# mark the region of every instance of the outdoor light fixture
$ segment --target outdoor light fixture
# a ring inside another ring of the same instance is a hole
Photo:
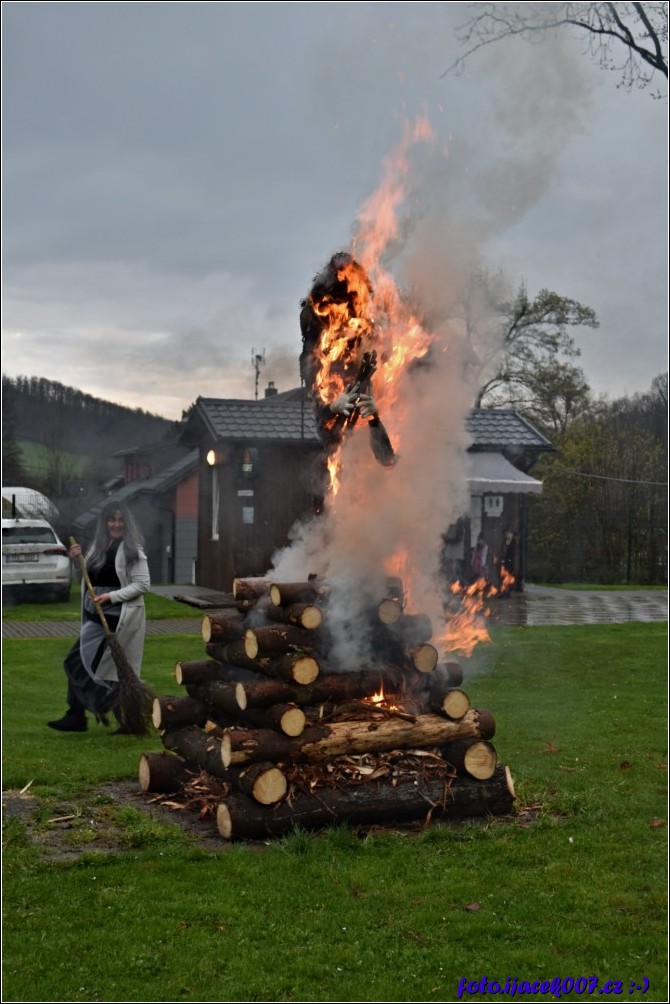
[[[228,452],[220,448],[211,448],[206,455],[206,461],[209,466],[218,466],[226,463],[229,459]]]

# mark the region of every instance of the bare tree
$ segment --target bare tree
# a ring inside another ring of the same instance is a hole
[[[483,47],[507,37],[516,36],[528,38],[551,29],[566,27],[584,39],[589,54],[598,66],[620,74],[620,87],[629,90],[635,87],[642,89],[649,87],[658,73],[668,78],[667,44],[668,40],[668,3],[583,2],[563,3],[516,3],[476,2],[468,5],[472,13],[457,30],[457,38],[466,51],[444,72],[443,77],[453,71],[462,72],[467,58]],[[651,92],[653,97],[661,97],[660,92],[656,89]]]

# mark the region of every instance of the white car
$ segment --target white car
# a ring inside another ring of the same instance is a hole
[[[10,519],[2,518],[2,575],[3,597],[20,596],[39,593],[44,597],[65,603],[69,599],[71,580],[71,563],[65,546],[58,537],[50,523],[43,519]]]

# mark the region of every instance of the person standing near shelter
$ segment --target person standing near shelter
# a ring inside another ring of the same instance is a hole
[[[516,557],[517,544],[515,534],[511,529],[507,529],[504,535],[499,567],[501,595],[508,595],[515,581]]]
[[[98,517],[93,542],[86,554],[86,564],[91,582],[110,629],[114,632],[135,673],[140,676],[146,626],[144,595],[150,588],[150,576],[142,536],[132,515],[126,506],[111,502],[104,507]],[[106,712],[115,711],[119,696],[118,671],[108,645],[103,627],[82,576],[78,560],[82,552],[80,546],[74,542],[69,549],[75,580],[82,584],[82,622],[79,636],[63,663],[68,682],[67,695],[68,710],[62,718],[47,723],[50,728],[63,732],[82,732],[87,730],[86,712],[90,710],[102,724],[108,724]],[[125,732],[121,725],[116,732]]]
[[[489,579],[488,556],[488,546],[481,532],[477,538],[476,544],[472,554],[471,563],[471,583],[484,579],[487,583]]]

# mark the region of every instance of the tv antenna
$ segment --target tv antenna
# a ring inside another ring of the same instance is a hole
[[[259,353],[252,347],[252,364],[255,374],[255,400],[258,400],[260,371],[265,362],[265,351],[264,347]]]

